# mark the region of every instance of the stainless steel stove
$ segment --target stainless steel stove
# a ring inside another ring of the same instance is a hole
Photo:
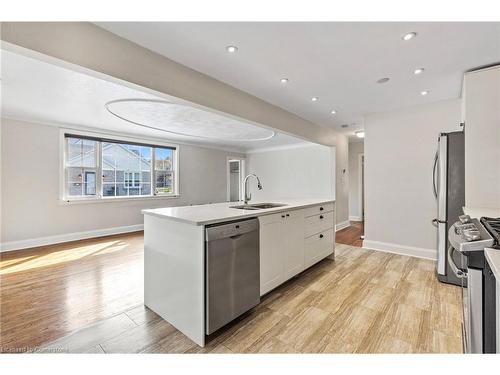
[[[500,218],[496,218],[482,217],[480,221],[481,223],[488,232],[492,237],[494,241],[494,243],[491,247],[495,249],[500,249]]]
[[[452,270],[456,277],[462,280],[463,319],[464,323],[463,329],[464,349],[466,353],[496,353],[495,328],[495,281],[484,255],[484,249],[496,246],[500,249],[500,219],[482,218],[478,220],[465,216],[460,216],[460,220],[451,226],[448,233],[450,245],[448,251],[448,260]],[[462,255],[460,264],[455,264],[453,255],[456,251]]]

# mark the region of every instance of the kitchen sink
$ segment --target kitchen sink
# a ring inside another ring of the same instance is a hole
[[[256,210],[273,208],[286,206],[286,204],[276,203],[259,203],[255,204],[247,204],[235,206],[231,206],[230,208],[240,209],[247,210]]]

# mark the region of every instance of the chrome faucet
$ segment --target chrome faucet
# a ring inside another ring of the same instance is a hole
[[[257,186],[259,190],[262,190],[262,186],[260,181],[258,177],[254,174],[250,174],[246,176],[244,180],[244,204],[248,204],[248,203],[251,199],[252,194],[248,192],[248,180],[251,176],[252,177],[256,178],[258,186],[257,184]]]

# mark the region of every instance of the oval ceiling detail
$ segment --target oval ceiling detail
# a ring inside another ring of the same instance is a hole
[[[162,100],[142,99],[121,99],[107,102],[105,107],[111,114],[125,121],[144,127],[178,135],[209,139],[232,141],[261,141],[270,139],[276,135],[274,131],[210,112],[191,107]]]

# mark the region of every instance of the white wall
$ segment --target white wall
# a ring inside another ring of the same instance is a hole
[[[347,136],[342,135],[338,135],[335,149],[336,161],[335,165],[336,175],[336,221],[337,229],[349,226],[349,184],[348,149],[349,145]]]
[[[455,99],[399,110],[366,116],[365,121],[365,247],[391,251],[432,258],[437,257],[436,244],[436,231],[430,221],[436,216],[436,202],[432,192],[432,169],[433,159],[437,146],[438,133],[460,130],[460,101]]]
[[[333,198],[335,193],[333,184],[334,178],[334,153],[332,148],[324,146],[311,144],[298,147],[261,152],[247,153],[247,173],[254,173],[260,178],[263,188],[259,192],[253,179],[249,182],[253,200],[271,200],[303,198]]]
[[[61,242],[61,237],[76,233],[122,227],[133,229],[144,222],[140,209],[226,201],[227,192],[226,177],[227,155],[235,156],[234,152],[230,153],[218,150],[184,145],[179,146],[179,186],[180,198],[155,198],[147,200],[72,204],[61,204],[59,200],[59,131],[58,127],[2,119],[1,132],[1,234],[2,248],[16,247],[16,241],[22,247],[29,246],[33,243],[41,243],[31,239],[44,238],[50,242]],[[102,234],[110,233],[103,230]]]
[[[360,198],[360,186],[359,155],[364,153],[364,142],[350,142],[349,145],[349,210],[349,216],[350,220],[361,220],[362,216]]]

